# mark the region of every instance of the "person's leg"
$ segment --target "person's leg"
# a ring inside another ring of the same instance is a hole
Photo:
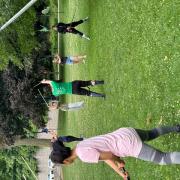
[[[72,136],[62,136],[58,137],[58,141],[59,140],[63,142],[69,142],[78,141],[82,141],[83,139],[84,138],[80,138]]]
[[[73,81],[72,84],[72,92],[73,94],[82,95],[90,96],[95,97],[101,97],[105,98],[105,95],[103,94],[98,93],[94,92],[91,91],[83,88],[81,87],[87,87],[91,85],[92,85],[92,81],[80,81],[76,80],[78,81]]]
[[[71,28],[71,33],[78,35],[82,37],[84,34],[83,33],[79,31],[74,28]]]
[[[79,63],[85,59],[86,57],[86,55],[82,56],[71,56],[71,58],[74,64]]]
[[[79,55],[77,56],[73,56],[74,58],[79,59],[84,59],[88,56],[84,55]]]
[[[176,164],[180,164],[180,152],[162,152],[152,147],[151,146],[144,143],[142,144],[142,148],[139,155],[138,154],[138,159],[139,159],[152,162],[160,165]]]
[[[76,88],[79,87],[77,88],[85,87],[92,86],[92,84],[91,80],[85,81],[79,80],[75,80],[77,81],[73,81],[72,83],[75,89]]]
[[[104,94],[98,93],[91,91],[90,90],[90,95],[88,96],[95,97],[100,97],[105,98],[107,96]]]
[[[75,94],[80,95],[84,95],[89,96],[90,93],[89,90],[87,90],[80,87],[85,87],[90,85],[91,81],[85,81],[75,80],[77,81],[73,81],[72,84],[72,93]]]
[[[102,80],[91,80],[87,81],[77,80],[78,81],[74,81],[72,82],[76,84],[76,86],[81,87],[95,86],[96,85],[104,84],[104,81]]]
[[[69,23],[67,25],[71,27],[75,27],[79,25],[88,20],[88,17],[85,18],[81,20]]]
[[[80,63],[81,59],[77,56],[72,56],[70,57],[73,63],[74,64],[76,64]]]
[[[70,33],[76,34],[83,38],[88,39],[86,40],[90,40],[90,38],[83,33],[79,31],[74,28],[71,28],[71,32]]]
[[[75,81],[73,84],[72,93],[78,95],[90,96],[90,91],[86,89],[80,87],[82,86],[78,85],[82,82],[78,81]]]
[[[91,91],[80,87],[81,88],[77,87],[79,88],[74,88],[72,91],[73,94],[82,95],[94,97],[101,97],[105,98],[105,95],[103,94],[98,93],[94,92]]]
[[[104,80],[91,80],[91,82],[92,86],[104,84]]]
[[[180,132],[180,125],[175,125],[177,126],[165,126],[157,128],[155,128],[151,130],[147,130],[135,129],[138,134],[140,137],[142,141],[148,141],[156,138],[162,135],[167,134],[173,132]]]
[[[84,20],[81,20],[77,21],[70,23],[66,24],[71,27],[75,27],[83,23],[84,22],[86,22]]]

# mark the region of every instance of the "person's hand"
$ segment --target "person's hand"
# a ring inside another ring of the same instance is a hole
[[[68,32],[72,32],[72,31],[71,27],[67,27]]]
[[[46,81],[44,78],[41,82],[42,84],[47,82]]]
[[[119,169],[123,168],[125,165],[125,163],[119,163],[117,164]]]
[[[123,160],[119,160],[121,161],[117,162],[117,165],[119,169],[123,168],[125,165],[125,161]]]
[[[58,62],[60,65],[61,61],[61,57],[59,56],[57,56]]]
[[[127,180],[128,175],[129,176],[128,172],[124,172],[123,177],[124,180]]]

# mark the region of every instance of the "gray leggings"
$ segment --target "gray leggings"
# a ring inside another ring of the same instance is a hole
[[[144,143],[144,141],[148,141],[156,138],[162,135],[172,132],[179,132],[179,126],[173,126],[171,127],[163,127],[157,128],[150,130],[146,131],[144,130],[136,129],[136,131],[140,137],[143,142],[142,143],[142,148],[139,155],[138,156],[139,159],[156,163],[157,164],[163,165],[172,164],[180,164],[180,152],[162,152],[149,145]]]

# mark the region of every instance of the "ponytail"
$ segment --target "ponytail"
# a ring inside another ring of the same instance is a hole
[[[52,144],[53,149],[50,155],[50,158],[53,163],[63,164],[63,161],[71,155],[71,149],[68,147],[64,146],[63,142],[59,140],[56,140],[53,144],[53,146]]]

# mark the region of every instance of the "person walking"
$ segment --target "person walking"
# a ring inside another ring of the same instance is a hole
[[[128,177],[128,173],[123,173],[120,169],[124,168],[125,164],[124,160],[120,158],[127,157],[132,157],[146,161],[149,161],[161,165],[180,164],[180,152],[163,152],[145,143],[145,141],[149,141],[155,139],[160,136],[173,132],[180,133],[180,124],[175,126],[167,126],[163,127],[155,128],[151,130],[144,130],[132,128],[131,127],[125,128],[121,128],[113,132],[107,134],[89,138],[84,140],[80,142],[73,148],[66,147],[63,143],[58,143],[60,142],[55,141],[53,145],[53,150],[50,156],[52,162],[56,163],[65,164],[67,165],[73,163],[78,157],[82,161],[88,163],[97,163],[103,161],[113,169],[117,173],[125,179]]]

